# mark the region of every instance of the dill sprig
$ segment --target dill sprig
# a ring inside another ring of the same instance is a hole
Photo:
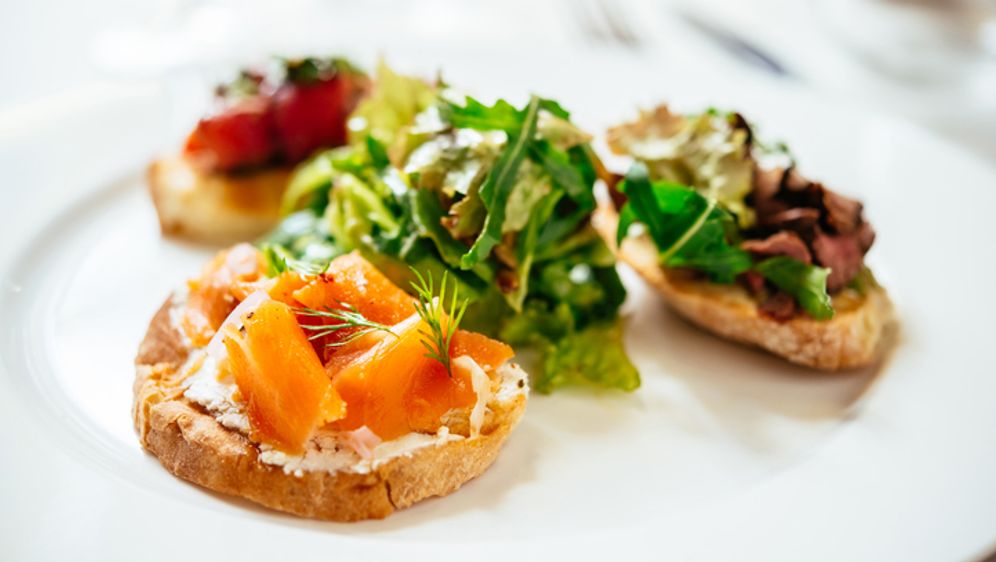
[[[345,345],[374,331],[382,331],[397,337],[389,326],[369,320],[352,305],[339,301],[340,309],[334,309],[327,306],[322,310],[310,308],[295,308],[296,314],[308,317],[333,319],[338,323],[330,324],[302,324],[301,328],[310,333],[308,337],[309,341],[321,338],[345,329],[359,328],[342,341],[327,343],[328,347],[336,347]]]
[[[445,367],[448,376],[452,377],[452,368],[449,351],[452,339],[464,314],[469,301],[465,299],[458,305],[458,291],[455,279],[449,301],[449,310],[446,311],[448,275],[445,271],[440,283],[438,296],[435,296],[434,284],[431,272],[424,276],[416,270],[411,268],[418,281],[411,284],[418,297],[418,302],[415,306],[418,314],[428,326],[428,330],[420,329],[420,333],[424,338],[420,341],[427,350],[426,357],[436,360]],[[443,324],[444,314],[449,318],[444,329]]]

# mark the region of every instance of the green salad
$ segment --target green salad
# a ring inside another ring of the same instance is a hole
[[[590,136],[570,122],[570,114],[555,101],[534,96],[520,108],[500,99],[492,105],[455,93],[444,84],[433,84],[397,74],[381,63],[374,90],[349,117],[349,145],[319,153],[298,167],[285,194],[283,223],[265,240],[267,253],[292,266],[315,267],[345,252],[359,251],[401,287],[411,287],[413,269],[440,279],[445,272],[456,281],[460,296],[469,300],[462,327],[503,339],[520,350],[533,350],[537,359],[532,378],[532,388],[545,393],[565,385],[589,384],[632,391],[641,380],[623,348],[619,308],[627,295],[615,269],[615,257],[589,223],[595,204],[593,188],[602,165],[589,146]]]

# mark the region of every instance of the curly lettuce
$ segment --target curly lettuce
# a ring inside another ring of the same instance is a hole
[[[646,165],[653,180],[661,180],[694,188],[707,198],[715,200],[735,216],[740,227],[747,228],[755,222],[754,214],[745,201],[752,188],[755,162],[751,155],[749,130],[739,127],[733,115],[712,111],[690,116],[673,113],[665,106],[660,106],[651,112],[643,112],[637,121],[612,128],[608,134],[608,142],[613,151],[628,154]]]

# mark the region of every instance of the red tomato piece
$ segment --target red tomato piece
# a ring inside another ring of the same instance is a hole
[[[302,160],[321,147],[343,145],[346,141],[346,120],[351,109],[346,83],[340,76],[329,80],[308,84],[286,83],[278,89],[273,98],[273,108],[276,131],[285,156],[289,161],[294,162]]]
[[[265,98],[257,96],[241,100],[213,116],[202,119],[188,138],[184,151],[200,164],[210,169],[225,171],[265,164],[273,158],[277,150],[273,119],[269,101]]]

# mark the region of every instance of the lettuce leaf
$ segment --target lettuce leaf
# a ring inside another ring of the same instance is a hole
[[[532,388],[538,392],[547,394],[560,387],[572,385],[586,385],[630,391],[637,389],[641,383],[638,371],[630,361],[623,345],[621,324],[617,322],[595,324],[560,339],[548,349],[543,360],[543,368],[538,377],[532,378]]]
[[[329,203],[325,210],[325,216],[330,233],[344,253],[350,251],[360,246],[363,242],[363,238],[371,233],[375,226],[389,234],[397,231],[399,224],[393,213],[389,210],[382,197],[374,188],[353,174],[344,173],[335,176],[329,196]]]
[[[777,256],[766,259],[755,266],[755,270],[773,283],[782,291],[792,296],[815,320],[827,320],[833,317],[834,313],[831,300],[826,290],[826,281],[830,271],[829,269],[807,264],[785,256]]]
[[[361,101],[351,116],[348,124],[350,144],[362,143],[369,136],[375,139],[385,146],[391,147],[404,128],[409,126],[414,122],[415,116],[433,104],[436,99],[436,88],[420,79],[395,73],[382,59],[377,65],[374,91],[367,97]]]

